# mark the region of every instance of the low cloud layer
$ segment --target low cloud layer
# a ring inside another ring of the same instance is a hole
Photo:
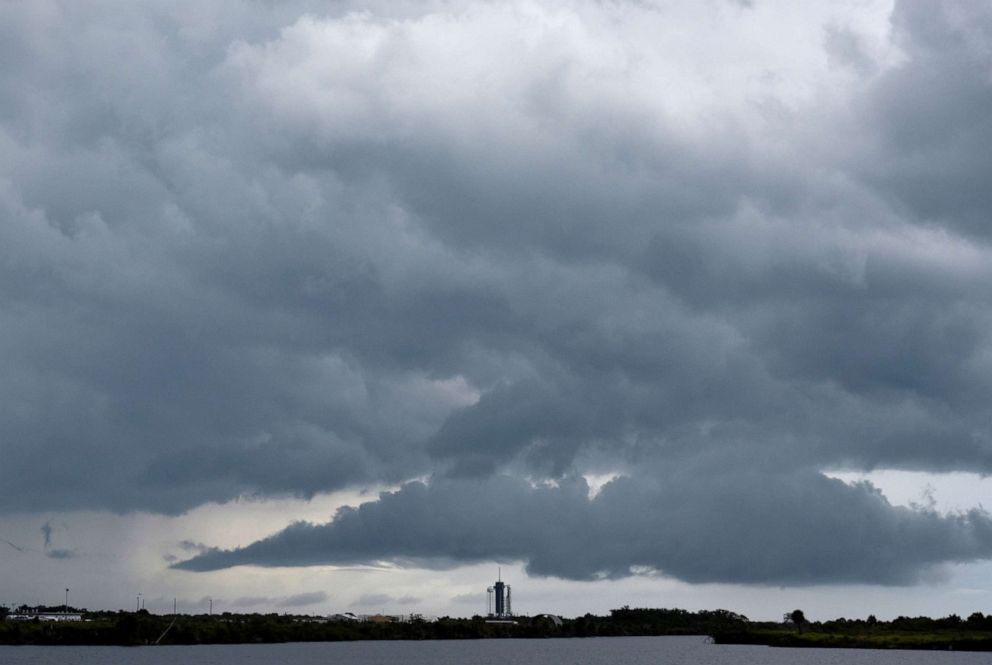
[[[965,0],[815,3],[448,3],[172,2],[127,6],[46,0],[0,7],[0,400],[0,511],[76,510],[177,512],[242,496],[308,496],[337,489],[409,484],[325,525],[297,524],[267,539],[230,551],[192,549],[183,569],[387,561],[436,565],[501,558],[526,561],[531,573],[581,579],[656,571],[686,580],[793,584],[845,582],[913,583],[947,564],[992,557],[985,512],[945,516],[891,506],[867,485],[849,486],[821,475],[825,469],[992,472],[992,251],[989,244],[992,86],[988,81],[992,10]],[[590,500],[582,476],[622,475]]]
[[[280,607],[302,607],[320,604],[325,602],[330,598],[326,592],[318,591],[316,592],[306,592],[290,596],[280,599],[276,606]]]
[[[210,550],[175,567],[203,572],[244,564],[267,566],[345,564],[381,559],[407,565],[438,567],[465,562],[524,560],[533,575],[589,580],[660,571],[687,581],[778,584],[855,583],[910,584],[939,572],[939,564],[968,562],[987,557],[992,545],[992,517],[980,510],[949,516],[891,505],[870,484],[851,485],[813,473],[770,474],[748,471],[722,476],[716,487],[673,474],[647,482],[624,478],[611,481],[591,500],[584,480],[567,480],[554,487],[534,487],[522,480],[499,476],[486,481],[441,481],[428,486],[414,482],[357,508],[343,508],[329,524],[298,523],[264,540],[236,550]]]
[[[291,608],[305,607],[325,603],[330,597],[326,592],[320,591],[304,592],[288,596],[279,597],[261,596],[242,596],[229,601],[219,598],[214,600],[219,607],[228,604],[233,607],[242,608],[262,607]],[[201,599],[195,605],[199,608],[207,608],[211,606],[209,599]]]

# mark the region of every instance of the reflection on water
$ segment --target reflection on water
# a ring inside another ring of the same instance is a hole
[[[709,644],[704,637],[634,637],[624,638],[549,639],[543,640],[395,641],[243,645],[175,646],[127,648],[87,647],[0,647],[0,664],[5,665],[553,665],[949,665],[967,665],[992,662],[991,654],[952,652],[792,649]]]

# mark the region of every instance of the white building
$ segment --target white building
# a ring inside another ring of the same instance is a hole
[[[36,619],[43,622],[81,621],[82,621],[82,613],[77,613],[68,612],[64,613],[21,613],[11,614],[7,616],[7,621],[32,621]]]

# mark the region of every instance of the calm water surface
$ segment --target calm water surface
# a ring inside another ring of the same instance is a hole
[[[727,646],[708,644],[703,637],[640,637],[530,640],[419,641],[389,641],[217,646],[172,646],[129,648],[103,647],[0,647],[0,665],[546,665],[925,665],[992,665],[992,654],[951,652],[789,649],[748,646]]]

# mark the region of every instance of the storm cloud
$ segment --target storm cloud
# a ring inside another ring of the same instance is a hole
[[[891,505],[868,484],[846,485],[824,471],[887,469],[992,472],[992,316],[990,54],[992,10],[964,0],[897,0],[875,30],[862,2],[826,9],[811,3],[402,3],[74,3],[52,1],[0,7],[0,359],[6,369],[0,381],[0,510],[181,511],[242,496],[309,496],[342,488],[399,487],[324,524],[297,523],[266,539],[231,550],[208,549],[177,565],[180,569],[390,562],[437,566],[494,559],[524,561],[532,574],[584,579],[659,573],[694,582],[910,584],[945,565],[992,558],[991,518],[980,509],[949,515]],[[605,474],[617,477],[593,494],[583,477]],[[789,11],[805,12],[802,31],[787,20]]]
[[[584,480],[566,480],[555,486],[533,487],[525,481],[502,476],[479,482],[443,481],[427,486],[414,482],[357,508],[343,508],[328,525],[298,523],[266,539],[232,551],[213,550],[176,566],[197,572],[247,564],[275,566],[284,565],[344,564],[383,559],[406,565],[437,567],[496,559],[526,562],[529,574],[586,580],[663,572],[691,582],[767,583],[779,584],[858,583],[910,584],[939,573],[939,564],[969,562],[986,557],[992,544],[992,517],[980,509],[946,517],[931,511],[892,506],[869,484],[850,485],[815,473],[769,474],[747,471],[718,476],[722,482],[702,484],[681,473],[646,482],[625,478],[609,481],[593,499]]]

